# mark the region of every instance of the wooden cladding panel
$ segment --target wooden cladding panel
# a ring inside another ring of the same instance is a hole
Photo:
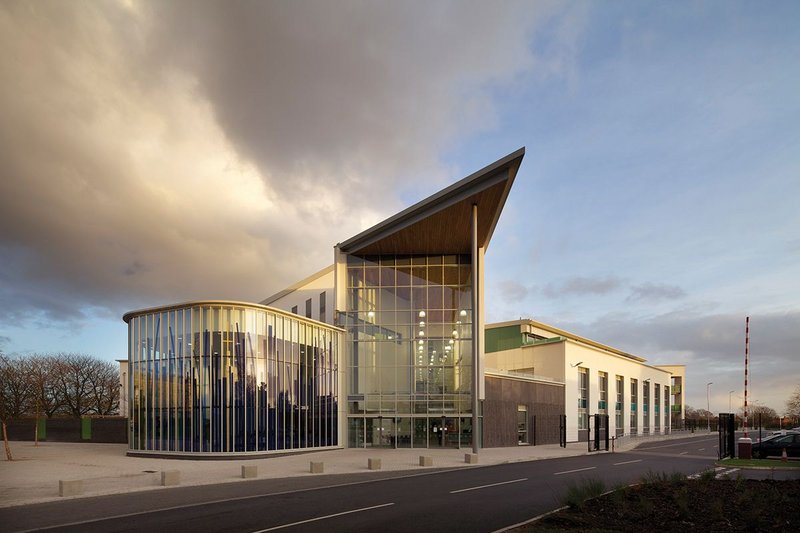
[[[517,414],[518,406],[523,405],[527,407],[528,421],[528,444],[534,444],[534,426],[533,417],[536,416],[535,431],[535,444],[554,444],[559,442],[559,416],[564,413],[564,386],[487,376],[486,381],[486,398],[483,403],[484,423],[484,432],[483,443],[484,447],[501,447],[518,445],[517,428]]]
[[[497,208],[501,201],[507,182],[503,181],[477,194],[471,196],[449,207],[443,209],[374,243],[357,250],[359,254],[375,255],[392,254],[469,254],[471,250],[471,220],[472,204],[478,204],[478,239],[481,246],[485,244],[491,230]]]

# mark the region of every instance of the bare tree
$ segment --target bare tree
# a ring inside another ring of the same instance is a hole
[[[3,364],[5,368],[5,377],[0,385],[4,399],[6,415],[8,419],[20,418],[30,410],[31,404],[33,397],[33,389],[29,377],[29,367],[27,358],[13,358],[5,357]]]
[[[88,379],[91,387],[90,399],[91,410],[97,414],[103,415],[117,414],[120,400],[119,396],[120,392],[119,377],[117,365],[109,361],[95,359],[91,366]]]
[[[116,412],[119,405],[119,382],[118,371],[114,363],[94,358],[83,354],[63,353],[51,358],[52,362],[50,366],[52,375],[50,379],[54,386],[53,397],[55,402],[60,403],[60,411],[75,417],[91,414],[109,415]]]
[[[11,451],[8,440],[7,431],[7,421],[9,418],[9,406],[14,402],[11,400],[7,385],[15,379],[14,370],[10,360],[0,351],[0,423],[2,426],[3,439],[7,461],[13,461],[13,457]]]
[[[54,368],[56,374],[54,381],[57,394],[62,401],[65,412],[74,417],[78,418],[92,411],[91,398],[92,389],[91,376],[91,369],[94,359],[87,355],[68,353],[61,353],[56,356]]]
[[[748,407],[748,427],[755,428],[759,424],[759,415],[762,427],[777,427],[779,424],[779,416],[775,410],[766,406],[755,404]],[[743,417],[744,412],[743,408],[739,408],[739,414]]]
[[[29,376],[34,389],[34,407],[38,418],[39,414],[44,414],[48,419],[59,412],[63,405],[63,401],[59,395],[59,390],[57,386],[57,361],[54,356],[38,354],[29,357]]]
[[[795,390],[786,402],[785,408],[786,410],[786,415],[796,420],[800,417],[800,386],[799,384]]]

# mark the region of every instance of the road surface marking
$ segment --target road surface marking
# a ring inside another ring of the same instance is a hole
[[[706,449],[704,448],[699,448],[698,451],[703,451]]]
[[[628,464],[637,463],[643,461],[640,459],[638,460],[634,460],[626,461],[618,463],[614,463],[613,466],[616,466]]]
[[[679,456],[680,455],[685,455],[689,453],[688,451],[683,451],[685,452],[680,452]]]
[[[450,491],[451,494],[459,493],[468,491],[481,489],[491,487],[513,483],[525,481],[529,478],[522,478],[518,479],[509,481],[501,482],[485,485]]]
[[[584,468],[566,471],[555,473],[553,474],[555,475],[559,475],[573,473],[595,469],[597,468],[593,466],[593,467]]]
[[[431,472],[422,472],[388,478],[380,478],[368,480],[342,483],[305,488],[242,496],[177,505],[94,518],[78,521],[46,526],[37,527],[33,529],[22,530],[18,533],[24,533],[76,526],[100,522],[158,513],[226,503],[243,501],[300,493],[359,485],[379,483],[388,479],[403,479],[444,474],[451,472],[461,467],[454,467]]]
[[[344,515],[371,510],[394,505],[394,503],[388,503],[384,504],[351,510],[333,514],[323,516],[305,520],[277,526],[270,528],[259,530],[252,533],[263,533],[294,526]]]
[[[740,470],[738,469],[740,468],[733,468],[722,471],[716,474],[715,478],[718,479],[722,479],[726,476],[728,476]]]
[[[701,477],[705,472],[710,471],[710,469],[705,471],[704,471],[687,476],[687,479],[697,479]],[[725,470],[725,467],[716,467],[712,470],[715,472],[715,475],[721,471]]]

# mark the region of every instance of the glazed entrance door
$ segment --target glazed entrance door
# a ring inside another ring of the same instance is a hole
[[[365,441],[366,447],[387,447],[394,448],[396,444],[395,422],[394,418],[376,417],[378,418],[365,418],[366,426],[366,437]]]
[[[429,418],[429,447],[433,448],[442,447],[450,447],[459,448],[459,435],[458,418],[445,417],[439,418]]]

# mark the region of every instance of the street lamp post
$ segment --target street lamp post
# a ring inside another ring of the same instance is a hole
[[[708,383],[707,384],[707,413],[708,429],[709,433],[711,431],[710,424],[710,418],[711,414],[710,409],[710,387],[713,383],[714,382],[710,382]]]

